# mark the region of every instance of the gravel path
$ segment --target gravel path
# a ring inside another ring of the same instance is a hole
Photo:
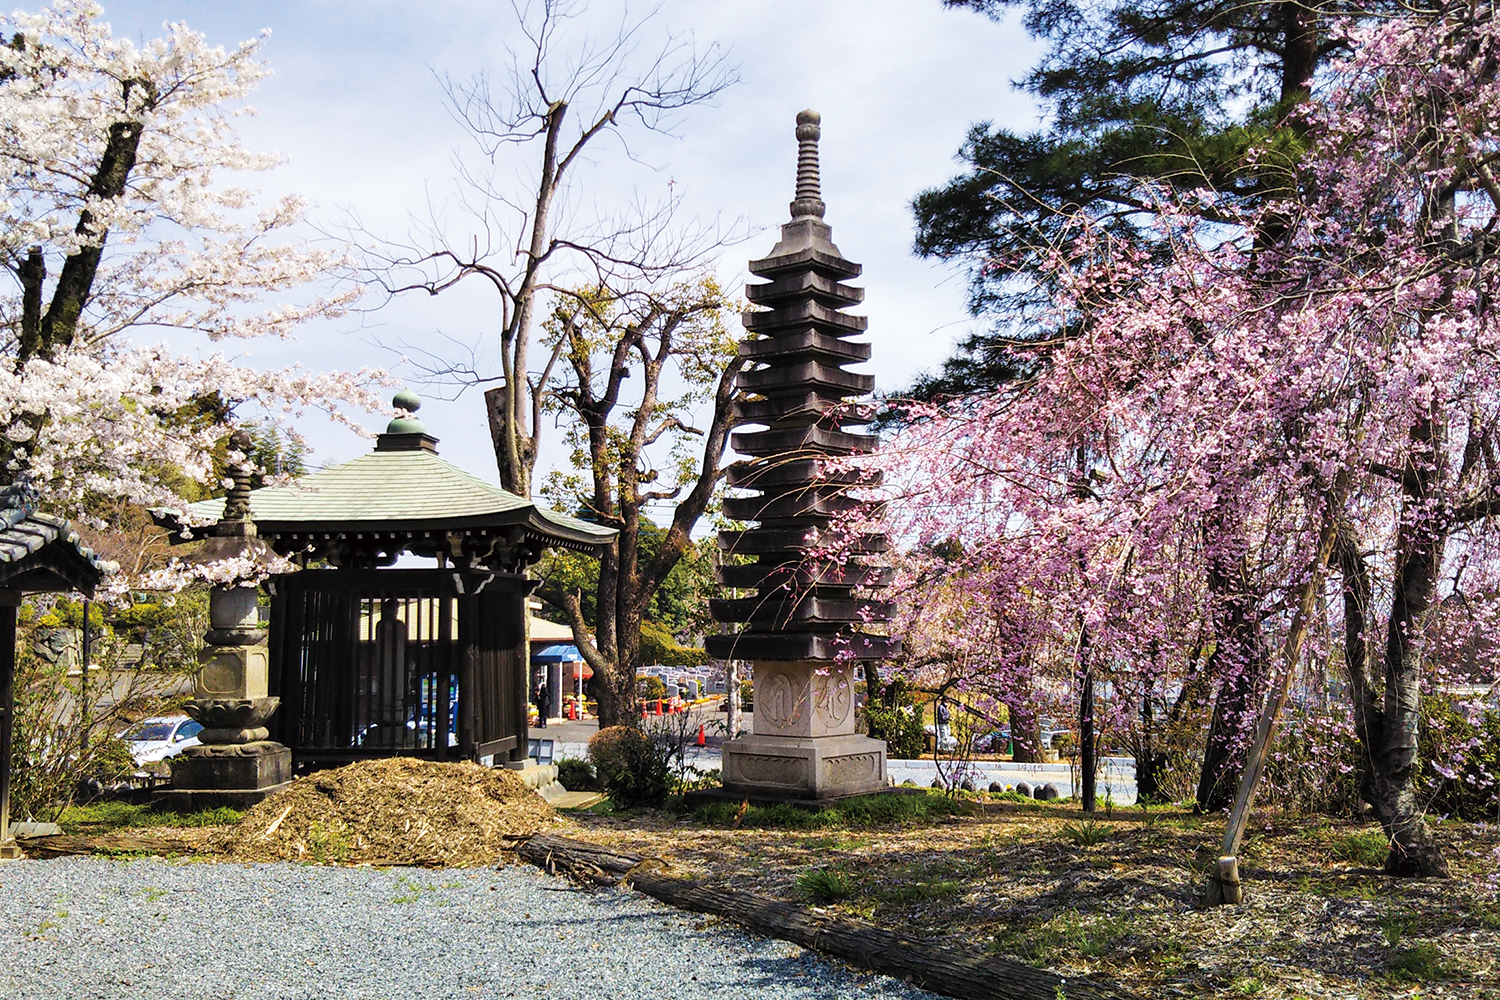
[[[749,935],[727,924],[683,913],[625,889],[583,890],[527,867],[428,871],[69,858],[0,864],[0,997],[134,1000],[437,1000],[441,998],[523,998],[539,1000],[595,1000],[747,998],[909,1000],[936,996],[888,978],[856,973],[792,944]]]

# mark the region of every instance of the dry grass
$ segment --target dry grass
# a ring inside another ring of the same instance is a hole
[[[1052,969],[1112,979],[1143,997],[1254,996],[1269,998],[1500,998],[1500,903],[1482,896],[1489,855],[1500,836],[1494,827],[1444,823],[1435,828],[1455,878],[1433,882],[1389,879],[1370,863],[1373,825],[1287,817],[1261,821],[1246,845],[1241,867],[1249,897],[1244,905],[1206,911],[1196,908],[1222,832],[1222,821],[1176,812],[1122,810],[1096,819],[1089,838],[1075,835],[1084,820],[1076,807],[990,805],[976,815],[949,817],[922,825],[805,831],[716,827],[660,813],[577,817],[567,835],[666,858],[683,874],[791,900],[809,901],[807,871],[849,873],[850,891],[833,908],[892,927],[938,936]]]

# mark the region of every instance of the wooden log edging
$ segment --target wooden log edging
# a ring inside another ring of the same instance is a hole
[[[907,936],[865,921],[819,913],[809,908],[749,892],[703,886],[691,880],[662,873],[666,862],[560,836],[539,834],[519,847],[520,858],[553,874],[560,873],[598,885],[626,884],[669,905],[724,918],[757,933],[790,941],[959,1000],[1134,1000],[1130,993],[1080,977],[1065,977],[1016,962],[955,947],[938,940]]]

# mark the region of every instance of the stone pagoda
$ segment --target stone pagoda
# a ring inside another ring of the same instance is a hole
[[[843,283],[861,274],[861,266],[844,258],[832,241],[820,194],[818,154],[819,114],[806,110],[796,117],[799,148],[796,193],[780,241],[766,258],[750,262],[749,271],[767,282],[747,285],[746,296],[759,309],[745,313],[740,354],[757,366],[738,376],[738,386],[751,396],[739,408],[740,423],[762,425],[767,429],[734,434],[733,447],[753,461],[729,474],[729,485],[747,494],[724,501],[727,516],[759,523],[745,532],[721,531],[718,543],[726,555],[742,557],[720,568],[720,583],[756,595],[710,602],[715,620],[745,625],[741,632],[707,638],[710,656],[754,661],[754,731],[724,745],[723,780],[726,795],[770,798],[825,800],[886,788],[886,743],[855,733],[854,672],[857,661],[888,658],[900,651],[900,639],[866,633],[861,626],[890,619],[890,604],[863,596],[866,590],[888,586],[892,572],[868,560],[888,547],[884,534],[863,534],[853,540],[834,540],[830,527],[834,517],[871,506],[849,494],[854,487],[878,485],[878,480],[841,466],[836,459],[875,449],[879,438],[847,429],[870,422],[871,409],[853,402],[873,390],[874,377],[845,369],[870,358],[871,344],[850,339],[865,331],[868,320],[842,311],[863,300],[863,290]],[[819,556],[819,549],[838,549],[840,559]]]

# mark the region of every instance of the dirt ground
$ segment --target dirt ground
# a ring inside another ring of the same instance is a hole
[[[1247,841],[1241,867],[1248,899],[1242,905],[1205,911],[1196,906],[1222,835],[1222,821],[1173,812],[1117,809],[1090,822],[1075,808],[987,804],[972,814],[904,828],[810,830],[714,828],[666,814],[576,815],[555,832],[665,859],[681,874],[791,900],[808,900],[796,879],[812,869],[840,872],[850,894],[831,908],[913,933],[935,935],[1058,971],[1107,978],[1143,997],[1259,996],[1265,998],[1500,998],[1500,904],[1488,890],[1500,828],[1448,822],[1435,827],[1454,877],[1444,881],[1396,880],[1380,874],[1385,844],[1377,826],[1308,818],[1262,818]]]

